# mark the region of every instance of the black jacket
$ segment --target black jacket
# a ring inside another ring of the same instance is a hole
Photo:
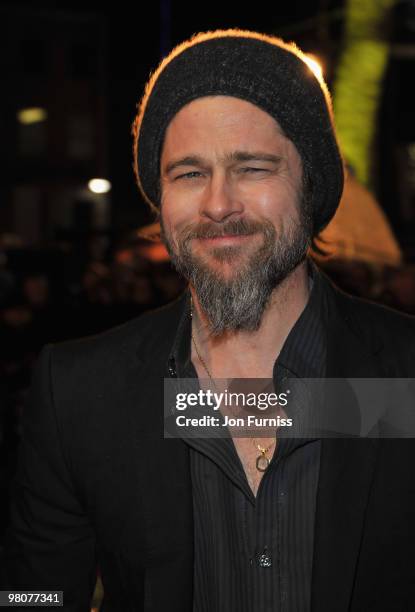
[[[98,564],[105,589],[104,611],[192,612],[193,548],[192,496],[187,445],[181,440],[163,439],[163,377],[168,376],[167,359],[184,304],[183,296],[175,302],[100,335],[45,347],[38,361],[30,401],[24,416],[24,435],[12,506],[12,522],[6,547],[11,588],[64,590],[64,610],[88,611]],[[312,612],[401,612],[415,609],[415,440],[323,439],[317,498],[312,586]],[[328,377],[415,377],[415,319],[345,295],[324,280],[329,302],[328,351]]]

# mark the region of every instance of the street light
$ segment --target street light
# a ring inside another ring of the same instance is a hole
[[[95,179],[91,179],[88,183],[88,189],[92,192],[98,194],[108,193],[111,189],[112,185],[111,184],[108,180],[100,178],[93,178]]]

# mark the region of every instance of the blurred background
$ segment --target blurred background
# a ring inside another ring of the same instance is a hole
[[[4,82],[0,99],[1,155],[0,209],[0,459],[0,546],[8,518],[7,501],[20,433],[20,420],[35,358],[44,344],[100,332],[176,297],[185,285],[172,269],[165,250],[157,240],[158,227],[139,194],[133,176],[131,126],[145,82],[162,57],[178,43],[197,31],[231,27],[254,29],[295,41],[309,56],[315,70],[321,70],[332,92],[339,139],[349,168],[343,200],[336,217],[317,242],[321,252],[313,255],[334,282],[348,291],[415,315],[415,121],[414,116],[415,0],[281,0],[251,3],[214,1],[196,3],[162,0],[142,4],[88,2],[74,8],[74,2],[0,2],[1,73]]]

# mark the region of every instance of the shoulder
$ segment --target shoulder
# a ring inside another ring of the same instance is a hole
[[[98,334],[48,345],[48,349],[52,352],[54,366],[57,370],[64,368],[66,372],[76,369],[86,373],[97,368],[119,367],[119,365],[129,362],[142,352],[158,350],[172,342],[186,302],[186,293],[183,293],[174,301],[164,306],[145,313],[122,324]]]
[[[371,354],[382,353],[388,355],[388,361],[391,365],[390,370],[396,374],[408,372],[413,376],[415,364],[415,317],[405,314],[383,305],[350,295],[342,291],[328,281],[327,290],[331,311],[345,323],[351,333],[370,350]]]
[[[365,299],[356,297],[348,294],[339,289],[332,284],[331,287],[337,303],[346,318],[358,322],[368,328],[375,330],[380,334],[385,335],[396,335],[408,338],[415,338],[415,317],[396,310],[387,306]]]
[[[163,377],[169,350],[173,342],[186,300],[186,293],[169,305],[147,313],[102,333],[74,340],[45,345],[38,358],[32,378],[31,403],[36,414],[40,414],[45,404],[50,405],[64,440],[65,447],[70,448],[82,443],[99,426],[102,438],[109,445],[109,438],[119,430],[123,432],[128,421],[142,403],[142,395],[147,394],[151,398],[161,385],[157,377]],[[78,428],[81,421],[84,428]]]

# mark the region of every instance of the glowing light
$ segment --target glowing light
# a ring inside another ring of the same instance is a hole
[[[395,0],[348,0],[345,4],[343,51],[338,63],[333,91],[334,109],[337,131],[343,155],[354,169],[358,180],[372,189],[374,178],[372,170],[372,148],[378,123],[378,112],[383,86],[383,79],[388,61],[390,44],[388,36],[381,34],[384,23],[388,22]]]
[[[93,178],[95,179],[91,179],[88,183],[88,188],[91,192],[95,193],[100,194],[106,193],[110,191],[112,186],[110,182],[108,180],[100,178]]]
[[[315,75],[318,79],[322,79],[323,77],[323,70],[322,65],[316,56],[312,54],[305,54],[304,59],[310,69]]]
[[[31,124],[43,121],[45,121],[47,117],[47,112],[45,109],[38,107],[31,107],[29,108],[22,109],[17,112],[17,117],[18,121],[22,124]]]

